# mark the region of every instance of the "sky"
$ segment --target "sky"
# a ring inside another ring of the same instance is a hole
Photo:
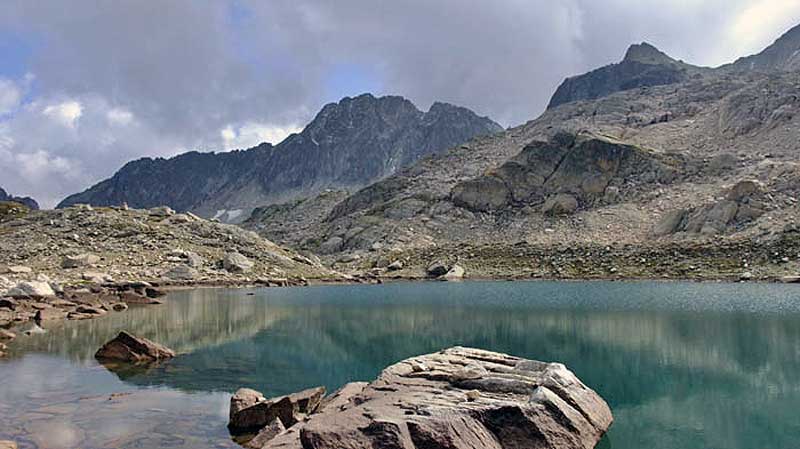
[[[538,117],[562,79],[620,60],[630,44],[647,41],[676,58],[700,65],[716,66],[759,51],[800,21],[800,0],[223,0],[212,1],[70,0],[2,0],[0,8],[0,185],[14,195],[31,195],[46,207],[111,175],[128,161],[142,157],[168,157],[188,150],[221,151],[251,147],[261,142],[277,143],[306,124],[324,104],[366,92],[406,96],[423,110],[438,100],[468,107],[509,127]]]

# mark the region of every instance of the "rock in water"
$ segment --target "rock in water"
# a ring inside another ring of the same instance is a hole
[[[101,347],[94,356],[101,360],[111,360],[137,363],[144,362],[153,362],[171,358],[175,356],[175,352],[168,348],[144,338],[140,338],[123,331],[118,336]]]
[[[587,449],[595,447],[614,420],[609,407],[598,394],[586,386],[562,364],[539,362],[482,350],[457,347],[436,353],[412,358],[386,368],[377,379],[369,384],[349,384],[334,396],[336,401],[324,400],[316,412],[260,447],[269,448],[339,449],[344,448],[439,448],[458,449],[489,448],[494,449],[529,448]],[[265,420],[263,427],[273,426]]]
[[[229,429],[235,433],[242,433],[262,429],[272,423],[275,419],[279,419],[284,427],[289,428],[298,422],[306,415],[315,412],[326,392],[325,387],[317,387],[296,393],[271,399],[266,399],[257,391],[245,388],[238,390],[231,400]]]

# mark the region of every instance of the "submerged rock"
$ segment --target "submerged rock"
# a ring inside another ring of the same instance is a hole
[[[112,360],[137,363],[142,362],[153,362],[171,358],[175,356],[175,352],[168,348],[144,338],[140,338],[123,331],[118,336],[101,347],[94,356],[101,360]]]
[[[562,364],[539,362],[482,350],[456,347],[436,353],[407,359],[385,369],[376,380],[368,384],[356,383],[347,385],[329,399],[325,399],[310,416],[265,443],[262,436],[256,443],[263,448],[327,449],[352,448],[446,448],[450,449],[485,448],[498,449],[532,447],[571,449],[593,448],[608,429],[613,420],[609,407],[598,394],[586,386]],[[263,421],[264,437],[274,434],[276,426],[273,418]]]

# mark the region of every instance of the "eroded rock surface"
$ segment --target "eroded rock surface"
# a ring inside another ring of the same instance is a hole
[[[329,400],[324,399],[316,412],[271,439],[263,448],[332,448],[497,448],[593,448],[608,429],[613,420],[609,407],[598,394],[586,386],[562,364],[539,362],[482,350],[456,347],[437,353],[411,358],[386,368],[375,381],[368,384],[358,383],[346,385]],[[269,421],[263,425],[274,427]]]

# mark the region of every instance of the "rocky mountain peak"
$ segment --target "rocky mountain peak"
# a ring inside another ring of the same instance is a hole
[[[622,62],[638,62],[638,63],[655,65],[662,64],[666,65],[676,63],[678,62],[649,43],[643,42],[644,43],[631,45],[627,51],[625,56]]]
[[[548,109],[553,108],[565,103],[583,100],[592,100],[604,97],[617,92],[643,87],[667,85],[685,81],[692,73],[700,70],[699,68],[677,61],[647,42],[630,46],[621,62],[603,67],[579,76],[568,78],[561,84],[551,99]]]
[[[299,134],[292,135],[276,146],[264,145],[247,150],[221,153],[187,153],[171,159],[147,159],[128,164],[112,177],[79,194],[70,196],[58,206],[63,207],[78,203],[98,205],[116,205],[126,201],[130,206],[141,208],[166,205],[181,211],[192,211],[201,215],[229,221],[245,220],[253,208],[305,198],[330,189],[349,189],[360,188],[392,174],[425,156],[438,153],[476,137],[502,131],[498,124],[467,109],[441,103],[434,104],[428,112],[421,111],[410,101],[400,96],[381,96],[363,94],[326,105]]]
[[[797,25],[778,38],[774,43],[758,54],[739,59],[731,65],[723,67],[739,71],[791,71],[800,69],[800,25]]]

